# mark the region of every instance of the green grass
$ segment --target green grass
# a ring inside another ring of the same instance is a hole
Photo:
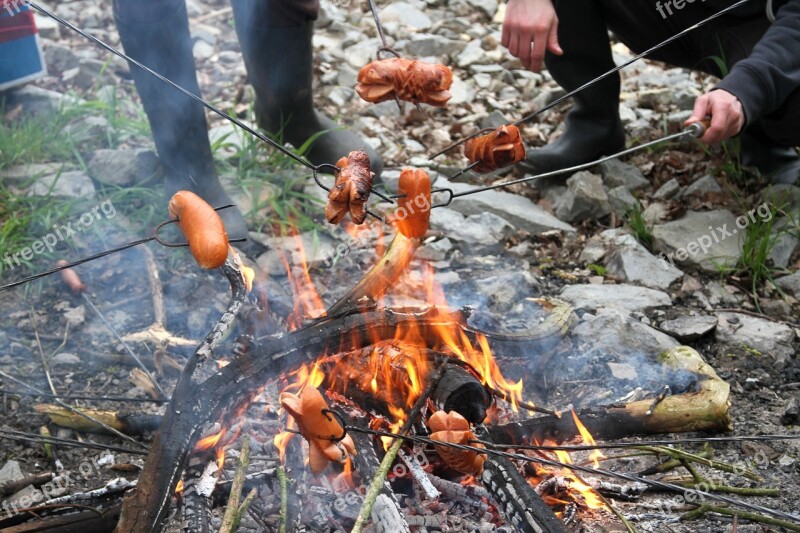
[[[312,171],[303,168],[295,161],[255,137],[244,133],[239,144],[229,141],[230,133],[211,145],[221,175],[233,176],[236,186],[250,198],[252,207],[245,215],[249,225],[259,231],[282,234],[293,229],[303,232],[318,229],[319,225],[313,216],[322,212],[323,204],[315,197],[306,194],[303,190],[307,183],[313,183]],[[307,153],[316,138],[325,132],[320,132],[295,150],[300,155]],[[225,158],[221,153],[226,150],[233,150],[233,154]],[[278,137],[272,139],[282,144],[282,139]]]
[[[20,165],[56,162],[70,169],[87,169],[86,158],[94,149],[152,145],[149,126],[141,107],[126,99],[117,88],[107,88],[100,94],[89,91],[80,102],[76,97],[56,112],[46,116],[26,116],[0,124],[0,171]],[[161,188],[103,186],[95,198],[81,199],[47,196],[27,197],[24,192],[38,176],[30,176],[15,182],[0,181],[0,250],[2,254],[18,252],[52,230],[53,224],[67,223],[105,199],[111,200],[121,217],[112,222],[113,226],[92,227],[91,238],[103,249],[121,245],[113,228],[123,227],[129,237],[131,233],[143,236],[167,216],[165,199]],[[302,192],[305,184],[313,181],[311,173],[300,168],[296,162],[248,134],[243,134],[240,148],[228,138],[219,139],[212,147],[221,175],[234,177],[234,185],[250,196],[253,206],[245,215],[252,228],[275,234],[287,234],[290,230],[313,231],[319,227],[317,222],[324,208],[319,200]],[[63,255],[65,244],[60,244],[55,252],[39,254],[21,268],[14,268],[14,277],[41,270],[41,265]],[[81,238],[65,242],[71,250],[82,250]],[[311,138],[295,151],[301,155],[306,153],[315,139]],[[104,119],[104,127],[86,123],[89,117]],[[0,274],[7,275],[9,267],[0,255]],[[323,176],[326,183],[331,179]]]
[[[749,281],[751,290],[756,306],[760,308],[759,303],[759,288],[763,286],[765,282],[771,282],[783,270],[775,265],[770,257],[773,250],[783,235],[788,234],[798,235],[798,226],[790,213],[785,210],[785,206],[772,203],[764,203],[769,209],[769,217],[759,211],[743,231],[742,252],[735,269],[736,275]]]
[[[652,250],[653,244],[653,236],[651,230],[652,229],[647,223],[643,216],[643,212],[637,207],[627,212],[625,217],[627,226],[631,229],[635,238],[644,246],[649,250]]]

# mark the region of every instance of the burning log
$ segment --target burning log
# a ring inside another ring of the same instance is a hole
[[[590,407],[578,411],[578,417],[594,437],[608,440],[638,434],[674,433],[700,431],[731,431],[729,387],[702,358],[693,348],[679,345],[663,355],[663,363],[671,369],[683,369],[695,373],[698,379],[697,390],[674,396],[667,396],[653,409],[653,400],[643,400],[621,405]],[[535,441],[542,442],[549,440],[560,442],[579,436],[579,430],[572,417],[543,416],[521,422],[488,428],[493,442],[500,444],[523,444]]]
[[[346,397],[365,410],[374,410],[386,416],[391,414],[389,406],[403,405],[410,401],[406,388],[395,386],[408,380],[408,364],[430,368],[441,362],[446,363],[444,373],[430,398],[445,411],[456,411],[472,423],[480,423],[486,418],[486,410],[491,404],[492,398],[477,378],[463,366],[459,360],[431,350],[424,350],[399,342],[379,342],[357,351],[333,355],[317,362],[324,376],[323,387]],[[420,388],[425,386],[425,382],[420,382]]]
[[[509,460],[498,456],[489,456],[484,464],[484,469],[480,479],[485,488],[490,492],[500,511],[506,519],[510,523],[519,531],[527,533],[554,533],[566,531],[563,524],[558,520],[550,509]]]

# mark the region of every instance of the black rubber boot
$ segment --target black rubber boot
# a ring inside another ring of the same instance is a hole
[[[794,185],[800,183],[800,156],[795,148],[780,146],[760,134],[758,124],[741,134],[742,165],[755,168],[765,177],[774,184],[781,184]]]
[[[334,163],[354,149],[363,149],[369,154],[372,170],[378,176],[382,169],[382,160],[360,136],[335,124],[332,120],[315,111],[312,91],[313,21],[298,24],[295,20],[288,20],[274,2],[287,0],[232,0],[237,32],[250,82],[255,89],[257,119],[260,127],[298,148],[314,135],[324,131],[315,141],[305,155],[313,164]]]
[[[170,196],[181,189],[192,190],[214,207],[232,203],[219,181],[215,168],[208,136],[208,127],[203,106],[132,64],[130,69],[149,121],[156,148],[165,170],[165,191]],[[200,91],[197,79],[185,3],[181,0],[115,0],[114,5],[115,20],[124,49],[128,55],[198,96]],[[248,237],[247,228],[241,213],[234,207],[220,212],[230,238]]]
[[[526,172],[538,174],[582,164],[622,150],[625,144],[625,133],[619,117],[619,103],[620,79],[617,73],[602,81],[592,85],[573,96],[574,105],[567,115],[565,131],[556,141],[542,148],[529,150],[526,159],[519,164]],[[574,0],[560,1],[557,6],[559,21],[558,37],[565,55],[557,56],[547,52],[545,59],[546,67],[556,82],[567,91],[577,88],[614,67],[605,21],[598,2],[578,2]],[[586,13],[587,9],[598,13]]]

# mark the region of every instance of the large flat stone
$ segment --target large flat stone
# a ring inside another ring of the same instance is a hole
[[[559,296],[576,307],[589,310],[594,310],[602,308],[614,308],[630,312],[635,311],[640,311],[650,308],[672,305],[671,298],[666,293],[652,289],[625,284],[607,285],[597,285],[584,284],[580,285],[571,285],[564,288]]]
[[[717,273],[720,269],[733,267],[740,257],[742,248],[739,229],[736,224],[736,217],[728,210],[714,210],[716,211],[701,212],[689,211],[680,219],[653,227],[654,247],[665,255],[667,262],[692,266],[708,272]]]
[[[793,342],[795,334],[792,328],[783,324],[741,313],[721,312],[717,314],[719,320],[715,336],[717,341],[734,348],[754,349],[763,354],[772,356],[776,361],[782,364],[794,354]]]
[[[626,315],[623,311],[616,309],[608,309],[602,311],[595,316],[581,322],[573,329],[572,336],[585,342],[592,350],[602,353],[629,354],[649,360],[655,360],[657,355],[680,344],[675,339],[641,322]]]
[[[490,212],[506,220],[514,226],[535,234],[553,230],[561,230],[567,232],[575,232],[575,228],[552,215],[528,199],[518,195],[506,192],[494,190],[490,190],[454,199],[449,207],[465,215],[478,215],[485,212]],[[451,182],[440,177],[436,184],[436,188],[451,188],[456,194],[472,189],[473,185]]]

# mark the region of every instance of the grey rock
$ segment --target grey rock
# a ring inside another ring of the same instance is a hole
[[[419,36],[411,40],[405,45],[404,50],[406,54],[412,57],[434,57],[449,56],[460,53],[467,47],[467,42],[455,39],[451,39],[435,34],[428,34],[430,35]]]
[[[572,335],[578,342],[582,341],[594,351],[601,353],[621,354],[622,359],[629,355],[640,360],[628,361],[635,367],[640,363],[642,358],[649,361],[654,361],[658,354],[680,345],[675,339],[627,315],[624,311],[616,309],[606,309],[594,316],[590,315],[574,327]]]
[[[49,41],[44,45],[44,55],[47,66],[48,73],[53,74],[60,74],[69,69],[79,66],[79,58],[71,48],[61,45],[55,42]]]
[[[711,332],[717,327],[718,317],[714,316],[696,315],[693,316],[687,315],[663,322],[659,325],[661,330],[683,342],[696,340]]]
[[[668,223],[654,226],[653,233],[655,248],[666,255],[672,261],[693,266],[708,272],[718,273],[720,268],[729,268],[736,264],[740,256],[742,247],[738,233],[735,216],[726,209],[704,212],[689,211],[682,218]]]
[[[482,43],[480,39],[475,39],[470,41],[457,57],[456,60],[459,67],[464,68],[481,61],[486,58],[486,54],[482,47]]]
[[[473,102],[475,95],[475,90],[472,84],[471,80],[468,82],[463,81],[455,75],[450,90],[452,96],[447,105],[458,105]]]
[[[9,109],[21,105],[25,113],[31,115],[46,115],[54,113],[65,103],[70,103],[75,102],[74,98],[68,97],[60,93],[42,88],[32,85],[25,85],[6,94],[6,108]]]
[[[783,290],[793,295],[796,299],[800,299],[800,270],[788,276],[775,279],[775,284]]]
[[[781,424],[786,425],[792,425],[797,423],[798,419],[800,419],[800,403],[797,396],[792,396],[783,411],[780,418]]]
[[[93,59],[80,59],[78,66],[64,71],[61,78],[63,82],[84,90],[87,90],[98,85],[105,85],[109,83],[113,83],[113,75],[109,72],[107,64],[101,61]]]
[[[608,272],[626,281],[654,289],[665,290],[676,281],[682,278],[684,273],[667,262],[654,256],[631,235],[623,235],[615,240],[614,247],[606,263]]]
[[[601,242],[594,241],[590,241],[583,249],[579,258],[580,262],[586,264],[597,264],[605,257],[608,252],[605,245]]]
[[[479,124],[482,129],[487,128],[497,128],[501,126],[510,123],[508,119],[501,111],[495,110],[488,115],[480,119]]]
[[[193,53],[195,60],[199,61],[203,61],[207,60],[213,56],[216,51],[214,45],[209,43],[204,40],[196,40],[193,46]]]
[[[639,107],[653,109],[670,104],[672,102],[673,94],[673,89],[669,87],[639,90],[636,94]]]
[[[718,193],[723,191],[714,177],[710,175],[705,175],[694,182],[681,192],[680,197],[692,197],[694,196],[701,197],[709,193]]]
[[[650,183],[638,168],[632,165],[623,162],[617,159],[613,159],[599,165],[599,169],[605,184],[610,188],[622,186],[632,191],[648,187]]]
[[[421,10],[410,4],[405,2],[394,2],[384,7],[380,12],[380,16],[382,23],[394,23],[410,27],[419,30],[424,30],[429,28],[434,24],[429,16]]]
[[[517,303],[526,298],[534,296],[537,292],[538,283],[532,275],[526,271],[517,271],[487,278],[476,280],[475,285],[478,293],[487,299],[487,304],[493,307],[504,308]]]
[[[370,39],[364,39],[353,45],[345,48],[344,53],[346,60],[353,68],[360,69],[374,58],[377,48],[382,45],[380,39],[376,38],[372,38]]]
[[[62,365],[67,365],[67,366],[80,364],[82,360],[76,354],[72,353],[63,352],[57,354],[52,358],[51,362],[53,366]]]
[[[567,192],[559,198],[554,205],[555,214],[558,218],[567,222],[602,217],[611,213],[611,207],[600,176],[586,171],[582,171],[575,174],[567,180]]]
[[[50,195],[64,197],[92,197],[95,193],[95,188],[90,177],[82,171],[67,171],[59,174],[41,177],[34,182],[29,192],[29,196],[45,196]]]
[[[653,202],[648,205],[646,209],[642,213],[642,217],[646,225],[652,229],[652,226],[664,222],[669,214],[669,210],[666,204],[661,202]]]
[[[21,480],[25,477],[21,470],[20,463],[14,460],[10,460],[5,463],[0,471],[0,485],[13,481]]]
[[[65,126],[62,131],[69,136],[72,141],[79,144],[91,141],[100,138],[105,138],[110,126],[107,119],[101,116],[92,116],[90,115],[77,118]]]
[[[148,183],[162,174],[162,167],[158,157],[152,150],[140,149],[129,150],[123,149],[116,150],[108,149],[102,149],[94,152],[88,164],[89,174],[96,180],[102,183],[115,185],[121,187],[129,187],[137,184]]]
[[[355,93],[354,88],[342,86],[332,87],[328,92],[328,99],[334,104],[339,107],[343,107],[354,98]]]
[[[717,280],[713,280],[705,283],[704,287],[708,295],[709,302],[714,306],[725,306],[734,307],[741,304],[742,297],[740,292],[737,288],[730,285],[724,284]]]
[[[445,259],[447,255],[447,253],[453,249],[452,241],[448,237],[436,240],[423,246],[416,252],[415,256],[430,261],[441,261]]]
[[[780,364],[785,363],[794,353],[793,342],[795,334],[792,328],[783,324],[740,313],[721,312],[717,314],[719,320],[715,337],[718,342],[733,348],[740,348],[753,349],[763,354],[770,355]]]
[[[641,203],[632,194],[629,189],[623,186],[618,186],[608,191],[607,194],[612,211],[620,217],[629,211],[636,209],[641,209]]]
[[[602,308],[614,308],[626,311],[641,311],[651,308],[671,305],[671,298],[665,293],[657,290],[625,284],[616,284],[614,285],[571,285],[564,288],[561,292],[561,298],[577,307],[591,311]]]
[[[338,67],[336,82],[338,85],[353,88],[357,83],[358,71],[346,63],[340,63]]]
[[[468,4],[483,11],[487,15],[490,17],[494,16],[498,8],[498,0],[466,0]]]
[[[768,255],[768,259],[772,260],[773,264],[779,268],[786,268],[798,247],[800,240],[792,233],[780,228],[773,228],[772,238],[774,239],[772,247]]]
[[[469,244],[492,245],[501,243],[516,230],[507,220],[492,213],[482,213],[471,215],[467,217],[450,208],[439,208],[431,212],[431,229],[445,233],[453,241],[461,241]]]
[[[677,179],[673,178],[664,183],[653,195],[652,198],[656,200],[668,200],[675,197],[679,193],[681,188],[680,184]]]
[[[574,228],[558,219],[528,199],[515,194],[493,190],[462,197],[452,203],[451,208],[465,215],[478,215],[485,212],[492,213],[506,220],[515,227],[535,234],[553,230],[559,230],[567,232],[575,232]],[[436,187],[450,188],[456,193],[472,189],[472,185],[452,182],[443,178],[439,178]]]
[[[64,163],[40,163],[38,164],[19,165],[0,170],[0,181],[7,182],[16,182],[18,183],[29,180],[31,178],[56,174],[63,171],[65,167]]]
[[[298,265],[302,263],[303,257],[300,247],[295,237],[281,237],[271,238],[258,234],[250,233],[256,240],[271,249],[257,258],[257,265],[268,270],[271,275],[287,274],[282,264],[279,270],[276,266],[276,258],[279,263],[281,253],[286,256],[291,265]],[[334,256],[337,243],[329,234],[318,232],[306,232],[299,235],[306,260],[309,266],[315,266],[329,260]]]

